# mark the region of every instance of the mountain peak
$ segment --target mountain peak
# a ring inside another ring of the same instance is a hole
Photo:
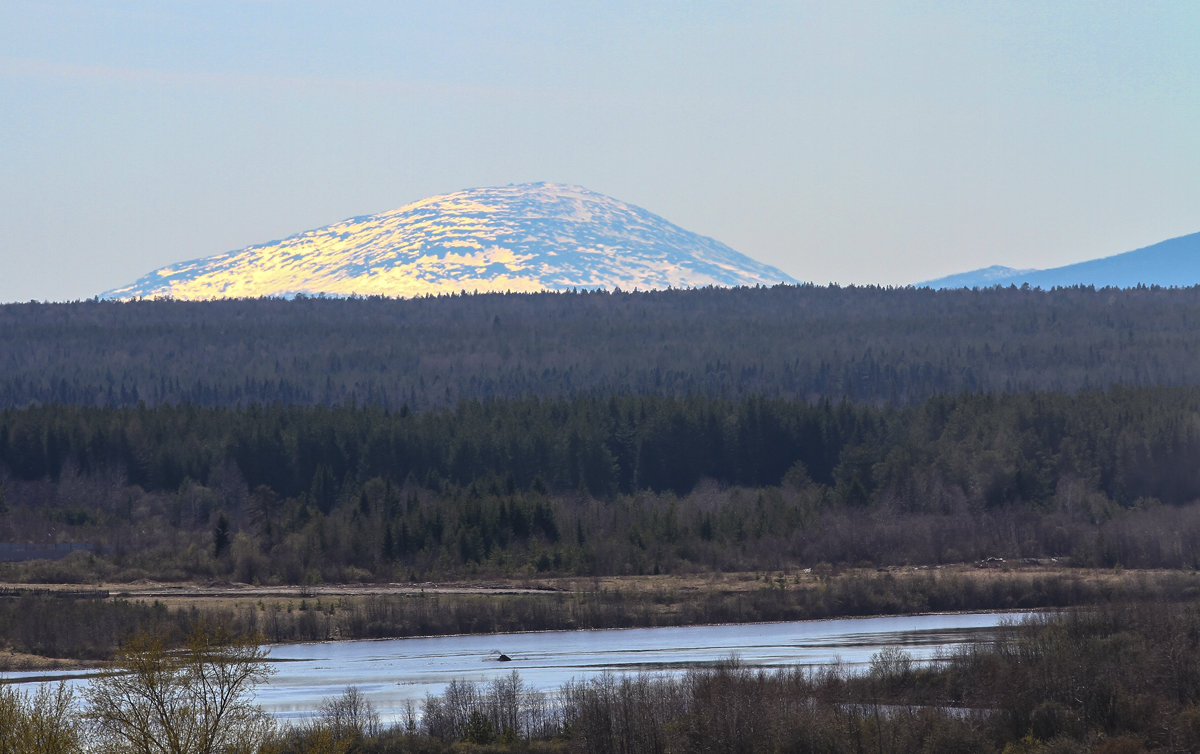
[[[379,295],[405,297],[465,291],[489,292],[613,288],[631,289],[795,283],[785,272],[757,262],[712,239],[685,230],[645,210],[578,186],[549,183],[527,183],[465,190],[423,199],[388,212],[356,217],[276,241],[161,268],[126,286],[100,294],[105,299],[156,297],[199,299],[309,295]]]

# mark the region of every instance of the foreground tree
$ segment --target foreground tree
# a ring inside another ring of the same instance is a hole
[[[92,739],[100,751],[145,754],[198,754],[255,752],[272,731],[272,722],[263,709],[254,703],[254,689],[273,673],[266,662],[266,653],[253,637],[235,637],[220,627],[202,626],[193,631],[182,650],[165,650],[161,637],[143,636],[129,642],[119,654],[117,664],[125,671],[94,680],[86,691],[86,715],[93,726]]]
[[[43,684],[34,692],[23,691],[12,685],[0,685],[0,754],[71,754],[84,751],[81,745],[81,731],[73,690],[63,682],[57,685]]]

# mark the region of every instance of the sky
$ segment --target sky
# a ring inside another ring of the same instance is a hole
[[[216,254],[465,188],[544,180],[581,185],[648,210],[808,282],[901,285],[984,266],[1049,267],[1106,256],[1200,230],[1200,3],[1181,2],[919,2],[623,2],[408,2],[0,0],[0,301],[87,299],[173,262]]]

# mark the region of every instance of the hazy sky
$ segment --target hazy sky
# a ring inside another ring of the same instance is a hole
[[[171,262],[219,253],[462,188],[541,180],[578,184],[634,204],[812,282],[904,284],[994,263],[1046,267],[1117,253],[1200,229],[1200,3],[1108,2],[645,2],[383,2],[0,0],[0,301],[85,299]]]

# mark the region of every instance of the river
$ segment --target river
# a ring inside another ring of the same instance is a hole
[[[885,647],[900,647],[918,660],[931,660],[966,643],[987,639],[1001,623],[1019,621],[1027,614],[975,613],[882,617],[770,623],[657,628],[543,632],[281,645],[268,648],[276,673],[258,692],[257,702],[281,720],[300,720],[315,713],[323,698],[338,695],[349,685],[358,686],[388,723],[401,719],[408,701],[419,707],[426,694],[440,694],[450,679],[487,681],[517,669],[523,681],[543,692],[554,692],[570,679],[583,680],[607,672],[679,673],[735,657],[749,667],[770,667],[788,665],[819,666],[839,661],[850,667],[866,665],[874,654]],[[497,661],[502,652],[512,661]]]

